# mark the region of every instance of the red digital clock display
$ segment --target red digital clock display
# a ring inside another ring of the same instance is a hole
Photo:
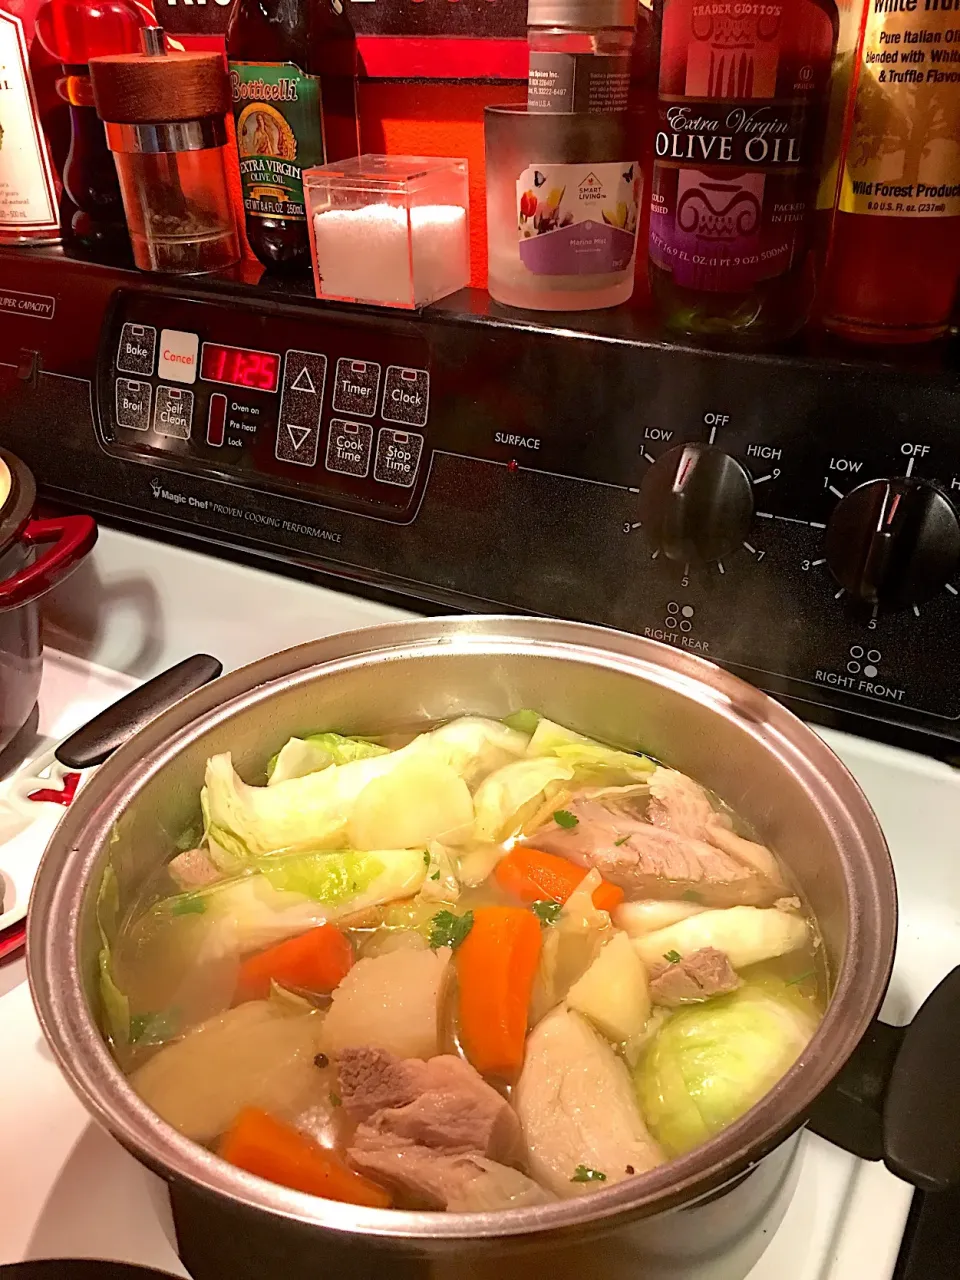
[[[204,342],[201,357],[200,377],[208,381],[271,392],[278,390],[280,359],[278,354]]]

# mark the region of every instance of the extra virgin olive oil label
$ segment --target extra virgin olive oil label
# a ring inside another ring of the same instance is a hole
[[[229,65],[244,206],[248,216],[278,219],[305,219],[302,170],[325,162],[319,79],[305,73],[293,63],[254,63],[231,61]]]
[[[940,217],[960,215],[960,10],[954,0],[869,0],[851,133],[841,183],[839,207],[843,212],[900,217]]]
[[[666,0],[662,32],[659,109],[651,206],[650,254],[654,264],[671,273],[675,284],[713,292],[740,292],[790,271],[809,250],[837,29],[836,8],[808,0]]]
[[[642,180],[639,164],[628,162],[608,162],[596,164],[546,164],[525,168],[517,182],[518,235],[520,260],[529,272],[539,275],[591,275],[622,272],[630,265],[635,249],[637,221]]]

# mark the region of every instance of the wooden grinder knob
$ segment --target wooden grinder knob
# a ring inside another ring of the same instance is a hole
[[[182,122],[226,114],[231,105],[229,85],[223,55],[217,52],[189,52],[171,51],[161,56],[133,53],[93,57],[89,64],[96,108],[101,120],[111,123],[136,124]]]

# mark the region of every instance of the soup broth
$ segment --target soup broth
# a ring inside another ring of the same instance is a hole
[[[420,731],[362,740],[327,731],[289,741],[252,784],[239,778],[228,754],[208,760],[197,822],[120,918],[113,869],[106,870],[98,904],[103,1020],[114,1055],[141,1097],[180,1132],[254,1174],[314,1194],[373,1206],[470,1212],[534,1204],[585,1194],[644,1173],[708,1140],[758,1102],[803,1051],[821,1017],[829,983],[815,921],[783,864],[718,796],[652,758],[592,740],[529,710],[502,721],[467,716]]]

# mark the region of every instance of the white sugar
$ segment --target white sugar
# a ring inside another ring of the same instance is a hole
[[[318,270],[322,279],[322,295],[390,305],[421,306],[451,293],[468,284],[469,261],[466,210],[458,205],[431,205],[412,208],[409,214],[409,247],[407,210],[380,203],[353,210],[334,209],[321,212],[313,216]]]

